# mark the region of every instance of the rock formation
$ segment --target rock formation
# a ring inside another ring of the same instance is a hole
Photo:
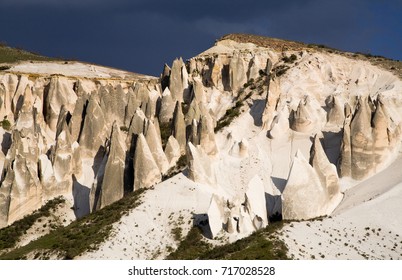
[[[113,125],[109,149],[105,155],[105,166],[103,171],[102,178],[98,180],[94,186],[96,188],[91,192],[95,193],[93,196],[92,209],[100,209],[122,198],[124,194],[124,180],[125,158],[125,147],[120,130],[116,122]]]
[[[162,177],[158,166],[155,161],[152,153],[142,132],[138,137],[135,151],[134,164],[134,189],[136,190],[142,188],[148,188],[152,186],[161,181]]]
[[[289,220],[296,220],[309,219],[330,214],[339,202],[341,198],[339,187],[338,178],[335,171],[335,167],[330,165],[326,156],[317,137],[316,137],[312,151],[312,162],[314,166],[313,168],[304,157],[302,153],[298,150],[293,160],[285,188],[282,194],[282,203],[283,207],[282,212],[283,218]]]

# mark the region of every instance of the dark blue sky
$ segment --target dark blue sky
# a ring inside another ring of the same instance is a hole
[[[81,60],[146,74],[159,75],[165,62],[170,65],[175,57],[189,58],[212,46],[216,39],[227,33],[249,33],[312,43],[325,44],[342,50],[368,52],[395,59],[402,60],[402,0],[375,1],[353,0],[308,0],[304,1],[264,0],[175,0],[5,0],[0,0],[0,41],[46,55]]]

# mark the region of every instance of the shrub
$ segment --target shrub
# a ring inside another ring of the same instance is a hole
[[[0,71],[2,71],[10,69],[11,67],[7,65],[3,65],[1,66],[0,67]]]
[[[11,126],[11,124],[7,119],[7,117],[3,117],[5,118],[1,121],[0,122],[0,127],[2,127],[6,130],[10,130]]]
[[[282,58],[282,62],[283,61],[286,63],[293,63],[296,59],[297,61],[297,56],[294,54],[293,54],[289,57],[285,56]]]

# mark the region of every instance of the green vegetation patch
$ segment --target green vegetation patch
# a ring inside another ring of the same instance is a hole
[[[122,199],[74,222],[66,227],[61,227],[42,237],[32,242],[27,245],[0,256],[0,259],[25,259],[27,254],[36,251],[51,251],[57,253],[60,258],[71,259],[87,251],[96,250],[102,242],[108,238],[111,232],[113,223],[119,221],[121,217],[136,207],[141,204],[140,198],[145,189],[141,189],[131,193]]]
[[[56,59],[43,56],[32,52],[26,51],[20,48],[13,48],[9,47],[4,43],[0,43],[0,63],[14,63],[20,61],[34,60],[37,61],[47,61],[56,60]],[[7,65],[5,69],[2,65],[2,67],[0,70],[7,70]]]
[[[237,101],[234,107],[228,109],[223,117],[218,121],[216,126],[214,130],[216,132],[220,131],[222,128],[228,126],[233,120],[235,118],[239,116],[241,112],[240,109],[243,103],[241,102],[243,101]]]
[[[1,127],[6,130],[10,130],[11,126],[11,124],[9,120],[8,121],[6,117],[3,117],[5,118],[1,121],[0,122],[0,127]]]
[[[6,249],[13,248],[19,240],[22,235],[25,234],[28,229],[33,226],[34,223],[39,219],[45,217],[49,217],[54,210],[60,205],[65,203],[65,199],[62,197],[58,197],[49,201],[43,206],[38,210],[34,211],[32,214],[28,215],[5,228],[0,229],[0,251]]]
[[[261,259],[266,260],[271,259],[284,260],[288,259],[287,254],[288,250],[284,242],[278,238],[278,231],[282,228],[283,224],[282,222],[277,222],[271,224],[265,228],[257,231],[247,237],[230,244],[213,247],[205,241],[200,229],[196,227],[192,228],[184,240],[180,244],[176,251],[170,254],[166,259],[225,259],[254,260]]]

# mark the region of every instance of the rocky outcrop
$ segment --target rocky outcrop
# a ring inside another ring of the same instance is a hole
[[[189,98],[188,79],[188,75],[186,67],[182,59],[182,58],[173,61],[173,64],[171,70],[169,82],[169,88],[171,92],[173,99],[178,101],[181,102],[189,102]]]
[[[317,174],[321,184],[324,187],[327,194],[327,203],[326,201],[327,209],[327,213],[330,214],[341,201],[342,197],[340,190],[339,179],[337,172],[336,166],[330,163],[327,156],[324,151],[319,138],[316,134],[310,153],[310,162],[316,173]]]
[[[330,214],[335,208],[340,201],[341,197],[339,193],[339,186],[334,168],[329,164],[328,160],[323,152],[318,139],[316,140],[313,150],[312,162],[315,163],[315,169],[310,165],[299,150],[297,152],[293,160],[285,188],[282,194],[282,215],[285,220],[298,220],[309,219]]]
[[[75,104],[77,100],[77,96],[72,87],[68,85],[68,81],[66,78],[59,76],[53,76],[50,82],[48,91],[44,98],[45,121],[49,126],[51,130],[55,131],[60,110],[61,106],[64,105],[68,111],[73,112]]]
[[[247,81],[247,68],[246,68],[244,59],[242,58],[240,53],[236,52],[233,56],[230,61],[229,67],[230,85],[231,90],[236,94],[239,90]]]
[[[199,133],[198,132],[199,135],[200,145],[205,152],[209,155],[215,155],[218,153],[217,146],[215,140],[215,136],[213,122],[210,116],[208,114],[201,117],[201,121],[198,127]]]
[[[152,186],[161,181],[162,177],[158,166],[155,161],[152,153],[142,132],[138,137],[135,151],[134,164],[134,190],[144,188],[148,188]]]
[[[356,180],[361,180],[366,178],[383,169],[395,158],[396,152],[400,148],[401,130],[401,124],[392,117],[390,117],[381,101],[374,103],[366,99],[359,99],[356,111],[353,117],[350,115],[346,118],[343,130],[343,135],[339,165],[339,169],[341,177],[350,177]],[[373,113],[371,108],[375,108]]]
[[[268,137],[272,139],[277,139],[288,138],[290,126],[289,128],[289,110],[287,106],[284,106],[284,108],[278,112],[276,116],[274,117],[272,123],[271,121],[271,126],[268,133]]]
[[[330,109],[327,116],[327,122],[332,125],[339,126],[337,127],[342,127],[344,120],[345,120],[344,107],[339,97],[334,95],[328,103]]]
[[[152,121],[148,121],[146,136],[145,137],[150,150],[155,161],[161,173],[164,174],[168,171],[169,167],[169,163],[163,150],[160,138],[157,134],[155,127]]]
[[[180,146],[181,154],[185,154],[186,148],[186,125],[184,120],[184,116],[182,110],[181,103],[177,102],[175,107],[173,123],[173,135],[178,142]]]
[[[367,101],[368,100],[360,100],[357,111],[352,119],[350,131],[351,137],[351,164],[352,168],[351,172],[352,178],[359,180],[364,178],[368,175],[373,172],[374,167],[373,148],[373,139],[371,123],[371,110]]]
[[[79,141],[80,146],[88,150],[90,153],[95,154],[104,143],[106,136],[105,126],[106,122],[105,116],[99,104],[98,96],[96,94],[92,94],[89,100],[88,105],[85,116],[84,122],[80,136]]]
[[[186,152],[189,171],[188,177],[195,182],[205,184],[212,186],[216,186],[216,180],[214,172],[211,166],[211,161],[209,157],[201,148],[197,147],[190,143],[188,143],[187,148],[187,152]]]
[[[169,163],[169,168],[170,168],[176,165],[176,163],[180,157],[181,155],[180,145],[179,144],[172,134],[168,139],[164,152],[165,152],[167,159]]]
[[[208,219],[211,232],[213,238],[215,237],[223,230],[231,234],[249,234],[268,225],[268,219],[266,206],[265,193],[263,182],[257,174],[248,183],[243,199],[238,199],[233,202],[224,199],[215,195],[212,196],[208,212]]]
[[[94,190],[95,194],[93,196],[92,209],[100,209],[122,198],[124,194],[124,180],[125,158],[125,145],[120,131],[116,122],[115,122],[112,129],[112,133],[110,139],[110,145],[105,157],[106,164],[102,173],[102,180],[96,180],[96,190]]]
[[[175,103],[173,99],[170,91],[168,87],[166,87],[163,92],[162,95],[161,106],[159,114],[159,119],[160,123],[169,123],[173,118]]]
[[[290,115],[290,119],[289,120],[291,129],[298,132],[309,133],[314,130],[317,126],[317,121],[314,116],[313,113],[308,106],[308,98],[300,101],[296,111],[292,111]]]

